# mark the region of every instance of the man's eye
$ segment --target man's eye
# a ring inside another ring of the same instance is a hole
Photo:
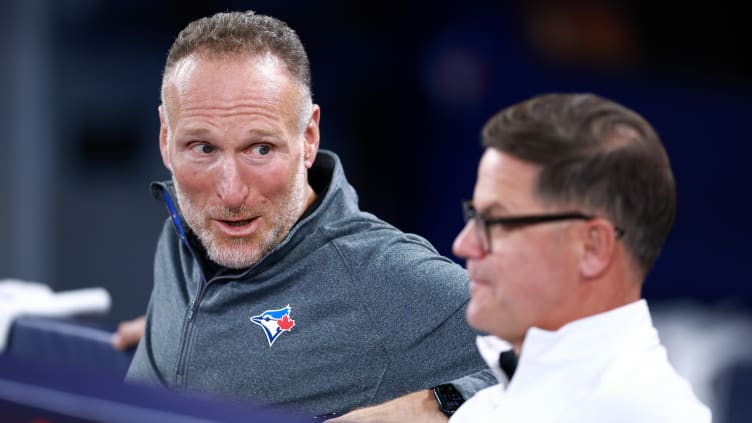
[[[254,147],[254,149],[258,154],[262,155],[266,155],[270,153],[271,151],[271,147],[268,145],[261,145]]]
[[[207,144],[198,144],[194,146],[193,145],[192,150],[199,153],[208,154],[212,153],[215,149],[213,147]]]

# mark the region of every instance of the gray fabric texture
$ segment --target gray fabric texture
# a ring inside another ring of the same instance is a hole
[[[465,323],[464,312],[468,299],[466,272],[459,265],[439,255],[424,238],[403,232],[358,208],[356,192],[346,179],[337,155],[321,150],[309,175],[326,178],[318,207],[299,221],[280,245],[251,268],[241,271],[222,269],[206,282],[196,243],[181,238],[169,217],[159,238],[155,260],[155,283],[148,307],[146,332],[138,347],[127,377],[129,381],[143,381],[181,390],[205,392],[221,396],[293,408],[313,414],[341,412],[376,403],[481,371],[458,383],[465,396],[495,383],[475,348],[474,339],[477,334]],[[289,306],[294,326],[277,337],[271,347],[262,327],[252,322],[251,317]],[[154,194],[164,199],[164,190],[172,191],[171,182],[154,185]]]

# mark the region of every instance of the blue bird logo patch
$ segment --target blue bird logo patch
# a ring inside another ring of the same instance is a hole
[[[289,304],[286,307],[275,310],[268,310],[263,312],[259,315],[250,317],[251,322],[258,325],[263,329],[270,347],[283,332],[290,332],[295,325],[295,321],[290,317],[291,308]]]

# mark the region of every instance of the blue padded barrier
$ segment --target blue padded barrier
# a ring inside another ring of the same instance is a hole
[[[5,355],[41,362],[45,362],[59,366],[94,370],[121,379],[125,376],[134,351],[117,351],[111,347],[110,340],[113,330],[109,328],[85,321],[68,318],[60,318],[29,316],[21,316],[15,320],[12,326]]]

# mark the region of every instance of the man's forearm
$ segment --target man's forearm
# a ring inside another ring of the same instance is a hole
[[[343,416],[327,421],[333,423],[400,423],[404,422],[425,423],[445,423],[449,419],[438,409],[438,404],[431,390],[422,390],[376,405],[355,410]]]

